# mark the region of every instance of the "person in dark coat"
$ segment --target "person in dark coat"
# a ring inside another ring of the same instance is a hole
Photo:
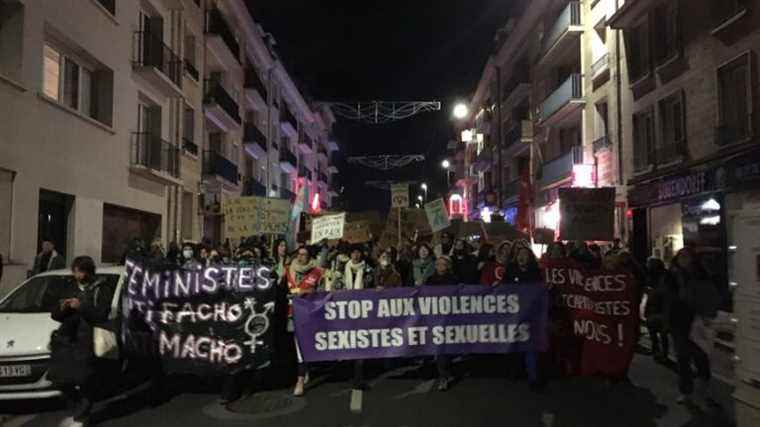
[[[55,249],[55,245],[51,239],[44,239],[42,243],[42,250],[35,258],[32,272],[32,276],[48,271],[56,270],[65,268],[66,264],[64,257],[59,254]]]
[[[93,339],[95,327],[107,327],[115,290],[96,280],[94,262],[91,257],[81,256],[74,259],[71,267],[74,280],[68,284],[66,289],[61,291],[62,298],[52,311],[51,317],[62,324],[51,338],[51,358],[48,375],[48,379],[64,391],[70,401],[74,403],[73,414],[65,425],[74,426],[84,426],[88,421],[93,404],[101,395],[101,385],[106,383],[102,375],[113,365],[113,361],[96,358]]]
[[[379,289],[402,286],[401,275],[397,270],[393,262],[394,257],[392,247],[389,247],[379,255],[378,266],[375,272],[374,286]]]
[[[454,244],[452,259],[454,273],[457,277],[460,283],[471,284],[478,284],[480,280],[478,272],[478,261],[472,253],[471,247],[462,239],[457,239]]]
[[[453,285],[457,284],[457,278],[453,272],[451,259],[447,256],[440,256],[436,259],[435,266],[435,272],[427,280],[425,286],[440,286]],[[438,391],[447,391],[454,379],[451,369],[451,363],[449,355],[441,354],[436,357],[436,364],[439,380],[437,388]]]
[[[645,309],[646,324],[652,345],[652,354],[655,359],[661,363],[667,361],[669,353],[669,343],[668,332],[666,328],[664,300],[667,292],[664,278],[666,271],[665,265],[662,260],[655,258],[650,258],[647,260],[646,283],[646,293],[648,297]]]
[[[519,247],[515,253],[513,261],[508,265],[502,282],[506,284],[517,283],[534,283],[542,281],[541,271],[534,253],[528,247]]]

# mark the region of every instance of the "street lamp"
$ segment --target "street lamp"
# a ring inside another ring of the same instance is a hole
[[[450,166],[450,163],[448,159],[444,159],[441,164],[442,168],[448,170]]]
[[[423,197],[422,195],[418,195],[417,199],[421,202],[423,202]]]
[[[453,117],[459,120],[465,119],[469,114],[469,109],[466,104],[465,104],[461,102],[455,105],[453,109]]]
[[[427,199],[428,187],[426,183],[422,183],[420,187],[424,192],[425,196],[424,195],[425,202]]]
[[[451,165],[448,159],[444,159],[441,164],[441,165],[444,170],[445,180],[446,186],[446,190],[447,192],[450,186],[449,178],[450,180],[449,173],[449,169]]]

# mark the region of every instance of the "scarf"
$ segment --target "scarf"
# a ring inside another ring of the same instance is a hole
[[[364,288],[363,277],[364,272],[366,263],[363,261],[357,263],[350,259],[346,264],[345,269],[345,288],[355,290]],[[354,273],[356,275],[354,278]]]
[[[315,267],[314,263],[310,262],[303,264],[296,259],[292,261],[288,268],[287,279],[289,287],[292,293],[299,293],[301,288],[315,288],[321,277],[321,273]]]

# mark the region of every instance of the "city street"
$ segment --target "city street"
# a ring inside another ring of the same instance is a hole
[[[385,372],[371,380],[371,389],[363,393],[360,413],[351,413],[351,392],[349,383],[341,380],[341,374],[322,373],[310,382],[305,398],[291,398],[290,387],[260,392],[246,397],[225,408],[217,403],[217,396],[207,391],[195,391],[188,385],[188,392],[177,395],[165,404],[152,408],[145,405],[139,395],[97,409],[92,420],[101,426],[177,426],[244,425],[289,427],[324,426],[463,426],[492,425],[580,427],[645,427],[649,426],[686,427],[728,427],[730,415],[719,410],[709,414],[675,404],[677,376],[673,371],[657,364],[648,356],[637,355],[629,373],[634,386],[624,384],[610,388],[598,381],[580,378],[554,381],[543,394],[530,391],[525,380],[512,382],[497,374],[501,361],[497,358],[473,357],[455,364],[459,380],[447,393],[435,391],[432,372],[419,374],[414,367],[404,367]],[[65,414],[52,403],[4,403],[0,417],[3,427],[34,427],[57,426]],[[730,391],[716,382],[713,392],[725,409],[730,410]]]

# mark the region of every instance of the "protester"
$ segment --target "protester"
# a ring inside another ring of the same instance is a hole
[[[704,409],[713,404],[708,392],[711,375],[709,358],[703,348],[693,341],[690,335],[695,328],[706,327],[716,315],[719,302],[719,293],[703,268],[699,255],[692,249],[687,247],[679,250],[673,260],[666,278],[668,286],[666,300],[668,315],[667,315],[677,357],[680,395],[677,400],[678,404],[694,403]],[[697,383],[695,388],[692,362],[696,368]],[[692,394],[696,391],[696,402],[692,398]]]
[[[493,286],[499,284],[503,280],[505,269],[508,263],[512,247],[512,242],[508,241],[502,241],[497,247],[495,255],[492,259],[487,261],[481,271],[480,280],[480,284]]]
[[[394,257],[392,248],[388,248],[380,254],[378,262],[378,268],[376,269],[374,282],[376,288],[381,289],[385,288],[398,287],[402,285],[401,276],[393,262]]]
[[[74,404],[72,416],[65,421],[67,426],[83,426],[88,422],[93,403],[102,396],[102,385],[107,383],[103,375],[117,367],[118,362],[104,359],[96,358],[94,350],[94,327],[107,327],[113,296],[113,289],[96,280],[94,262],[91,257],[81,256],[74,259],[71,268],[74,280],[61,294],[62,298],[52,311],[51,318],[62,323],[51,338],[51,359],[47,378],[58,386]]]
[[[434,253],[436,258],[442,256],[442,255],[449,256],[453,255],[453,238],[450,232],[443,231],[440,236],[440,243],[436,245],[434,249]]]
[[[285,284],[289,290],[291,297],[295,297],[299,295],[314,292],[321,278],[322,273],[320,269],[311,258],[311,255],[305,246],[300,246],[296,252],[296,258],[286,268],[285,276],[286,278]],[[302,396],[305,390],[304,388],[308,380],[308,366],[303,360],[300,354],[300,350],[296,340],[296,348],[298,360],[298,378],[293,392],[294,396]]]
[[[433,275],[429,277],[425,285],[432,286],[453,285],[457,284],[456,277],[453,272],[451,259],[446,256],[441,256],[436,259],[435,266],[435,271]],[[436,364],[439,380],[437,387],[438,391],[447,391],[454,379],[451,369],[450,356],[441,354],[436,357]]]
[[[551,259],[556,260],[565,259],[567,256],[567,250],[562,241],[557,241],[550,244],[547,251],[544,255],[547,259]]]
[[[481,242],[478,249],[477,256],[477,269],[480,276],[487,264],[494,260],[493,249],[493,245],[487,242]]]
[[[368,289],[373,287],[374,270],[367,261],[364,254],[362,246],[357,244],[351,247],[350,257],[349,261],[345,265],[343,278],[346,290],[355,290]]]
[[[661,259],[651,257],[647,261],[646,284],[647,303],[645,309],[646,324],[652,345],[652,354],[655,359],[660,362],[667,361],[669,353],[669,342],[668,333],[664,317],[665,313],[664,301],[667,293],[664,277],[666,273],[665,265]]]
[[[601,247],[595,243],[588,246],[589,251],[593,258],[593,268],[601,268],[601,265],[603,257]]]
[[[148,255],[149,259],[154,262],[162,262],[166,260],[166,257],[160,240],[157,239],[153,241],[150,247]]]
[[[273,271],[281,281],[285,276],[285,272],[286,268],[290,261],[288,254],[289,253],[286,239],[280,239],[275,241],[273,253]]]
[[[473,254],[470,246],[466,243],[464,239],[457,239],[454,244],[453,253],[451,257],[453,265],[453,270],[458,279],[458,282],[468,284],[477,284],[479,280],[477,265],[478,264],[477,260]]]
[[[431,248],[426,244],[422,243],[419,246],[417,253],[418,257],[413,262],[413,273],[414,285],[417,286],[424,285],[433,274],[435,270],[435,259],[433,258]]]
[[[42,241],[42,250],[35,258],[32,271],[32,275],[36,275],[48,271],[61,269],[65,268],[66,263],[64,257],[59,254],[55,249],[55,245],[51,239],[47,238]]]
[[[519,283],[534,283],[542,281],[542,275],[535,255],[531,249],[524,247],[519,247],[516,253],[515,258],[512,262],[506,269],[505,275],[502,282],[506,284]]]
[[[181,252],[177,242],[172,240],[169,245],[167,250],[166,257],[167,261],[173,264],[178,265],[182,264]]]
[[[186,269],[200,269],[204,267],[198,259],[197,259],[195,251],[192,245],[188,243],[183,245],[182,251],[182,255],[181,266]]]
[[[413,265],[414,253],[411,245],[405,244],[400,247],[398,252],[394,258],[397,270],[401,276],[402,284],[404,286],[410,286],[414,284],[413,269]]]
[[[350,246],[344,242],[339,242],[336,248],[327,256],[326,267],[327,267],[324,276],[324,290],[329,292],[332,291],[345,289],[345,283],[344,278],[346,265],[350,259]]]

